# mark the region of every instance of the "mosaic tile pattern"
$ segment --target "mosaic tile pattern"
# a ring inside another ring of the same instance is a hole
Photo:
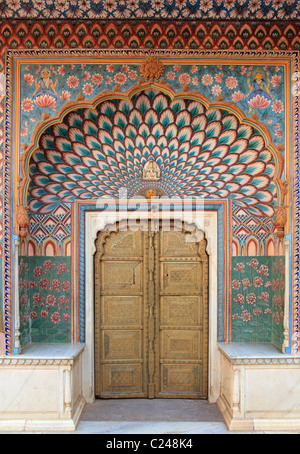
[[[52,343],[67,342],[71,342],[71,257],[30,257],[20,257],[20,264],[20,331],[21,335],[20,340],[22,348],[29,342],[48,342]]]
[[[231,286],[232,300],[232,342],[273,342],[280,348],[282,347],[283,337],[283,317],[284,295],[285,282],[284,281],[284,257],[232,257],[232,273]]]
[[[250,19],[279,19],[294,20],[300,18],[300,9],[297,1],[289,0],[263,0],[259,1],[253,0],[226,0],[222,1],[208,0],[135,0],[128,1],[122,0],[56,0],[52,1],[28,0],[2,0],[0,6],[0,16],[8,18],[34,18],[55,19],[60,18],[79,19],[104,19],[108,18],[119,19],[173,19],[185,18],[198,19],[237,19],[241,20]]]

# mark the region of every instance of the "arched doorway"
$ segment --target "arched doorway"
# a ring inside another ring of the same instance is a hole
[[[113,231],[108,228],[98,233],[96,243],[95,266],[95,396],[102,398],[193,398],[208,399],[208,257],[206,251],[206,241],[202,232],[195,228],[186,232],[182,221],[166,222],[160,221],[152,230],[150,222],[144,223],[142,229],[123,229],[121,224]]]

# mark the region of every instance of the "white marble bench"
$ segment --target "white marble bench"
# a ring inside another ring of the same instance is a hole
[[[230,430],[300,430],[300,356],[290,355],[281,353],[273,344],[228,344],[220,343],[218,346],[220,353],[221,369],[219,407],[227,425]]]
[[[32,431],[75,430],[85,403],[82,393],[82,354],[86,344],[30,344],[18,355],[0,356],[0,431]]]

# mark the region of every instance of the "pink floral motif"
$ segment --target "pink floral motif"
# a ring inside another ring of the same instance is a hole
[[[268,273],[269,270],[267,265],[263,265],[263,264],[261,265],[259,270],[257,270],[257,272],[265,276],[266,276],[270,275]]]
[[[86,71],[84,71],[83,80],[85,81],[89,79],[90,77],[90,73],[89,73]]]
[[[256,275],[253,279],[253,285],[256,287],[261,287],[259,286],[263,285],[263,281],[261,277],[257,276]]]
[[[77,76],[73,75],[72,75],[68,77],[67,82],[68,86],[71,88],[76,88],[78,86],[79,82],[79,80]]]
[[[267,292],[262,292],[260,296],[258,297],[261,299],[266,302],[269,301],[269,293]]]
[[[216,96],[220,95],[222,91],[222,87],[219,85],[214,85],[211,90],[212,91],[212,95],[213,94]]]
[[[174,71],[179,72],[180,68],[181,70],[181,65],[174,65],[173,67]]]
[[[61,287],[63,291],[68,291],[70,288],[70,283],[69,281],[65,281],[61,283]]]
[[[282,136],[283,138],[283,134],[281,129],[277,129],[275,132],[275,134],[276,136],[281,138]]]
[[[243,321],[247,321],[251,320],[251,314],[246,310],[244,310],[241,314],[241,318]]]
[[[48,295],[46,299],[46,304],[48,305],[53,306],[55,305],[56,299],[53,295]]]
[[[136,79],[137,77],[137,72],[133,70],[132,70],[128,73],[128,77],[132,80]]]
[[[257,269],[257,267],[259,263],[257,259],[251,259],[250,262],[247,263],[248,265],[255,269]]]
[[[229,76],[228,78],[227,76],[226,82],[226,86],[230,89],[236,88],[238,84],[237,78],[233,76]]]
[[[253,311],[254,315],[258,315],[261,314],[262,311],[261,310],[258,306],[257,308],[253,309]]]
[[[41,301],[45,299],[45,298],[40,295],[40,293],[35,293],[33,296],[33,300],[35,304],[36,304]]]
[[[114,80],[116,84],[122,85],[126,82],[127,76],[121,72],[117,73],[114,77]]]
[[[33,110],[33,103],[32,99],[28,98],[25,98],[22,102],[22,110],[25,112],[31,112],[29,111]]]
[[[244,95],[242,95],[244,94],[240,92],[242,91],[235,91],[232,96],[232,100],[237,103],[238,102],[242,100]]]
[[[235,279],[235,280],[232,281],[232,287],[235,289],[239,289],[240,287],[240,283],[239,281]]]
[[[244,278],[246,279],[242,279],[242,283],[245,290],[246,289],[251,286],[251,284],[248,278]]]
[[[242,294],[237,294],[235,299],[234,297],[234,300],[238,303],[243,304],[244,302],[244,296]]]
[[[271,83],[273,87],[275,87],[279,85],[281,81],[281,76],[277,74],[275,75],[273,75],[271,79]]]
[[[56,104],[56,100],[53,96],[46,94],[45,95],[41,95],[36,97],[34,102],[38,107],[45,108],[51,108],[55,106]]]
[[[63,90],[60,96],[61,99],[65,101],[69,101],[71,94],[69,91],[65,90]]]
[[[101,74],[97,73],[98,74],[94,74],[92,77],[92,82],[96,85],[100,85],[103,81],[103,76]]]
[[[41,289],[47,289],[49,285],[49,282],[47,278],[44,278],[39,281],[39,285]]]
[[[42,267],[40,266],[36,266],[38,267],[35,267],[33,271],[34,275],[34,277],[38,277],[42,275],[46,274]]]
[[[209,74],[205,74],[203,75],[201,80],[204,85],[208,86],[212,84],[213,82],[213,77]]]
[[[222,83],[222,81],[224,74],[220,72],[216,74],[215,77],[216,82],[221,83]]]
[[[258,108],[262,109],[268,107],[271,101],[264,96],[262,95],[257,94],[257,95],[249,100],[249,106],[254,109],[258,109]]]
[[[83,87],[83,93],[88,96],[92,94],[94,89],[93,85],[90,83],[86,83]]]
[[[60,274],[64,272],[69,272],[69,270],[67,268],[65,263],[62,263],[57,266],[58,271],[57,274]]]
[[[107,71],[110,72],[114,72],[114,65],[110,64],[106,66]]]
[[[60,306],[64,304],[68,304],[69,303],[69,299],[67,299],[65,295],[61,295],[58,299],[59,302],[58,306]]]
[[[24,80],[27,84],[32,85],[34,81],[34,78],[32,74],[25,74],[24,76]]]
[[[30,318],[33,319],[35,319],[37,316],[37,312],[33,311],[30,313]]]
[[[31,288],[35,288],[37,286],[37,282],[32,280],[31,279],[29,286]]]
[[[189,74],[187,73],[184,73],[180,74],[179,78],[179,82],[182,84],[189,84],[191,80],[191,78]]]
[[[60,283],[59,279],[53,279],[52,282],[50,289],[51,290],[56,290],[57,292],[59,291]]]
[[[59,312],[54,312],[51,317],[51,321],[55,324],[57,324],[61,321]]]
[[[272,105],[272,110],[276,113],[281,113],[284,109],[283,102],[280,100],[275,100]]]
[[[252,304],[256,301],[256,297],[254,293],[249,293],[246,298],[246,300],[248,304]]]
[[[41,316],[42,318],[46,318],[48,315],[48,311],[44,310],[41,311]]]
[[[62,77],[65,73],[65,69],[64,65],[62,65],[58,67],[58,73],[62,75]]]
[[[271,314],[272,312],[273,311],[269,308],[266,308],[264,312],[266,314]]]
[[[233,269],[236,271],[242,272],[242,273],[246,272],[244,270],[245,266],[244,264],[240,262],[241,263],[237,263],[235,268]]]
[[[192,84],[194,85],[198,85],[199,83],[198,76],[197,78],[196,76],[192,78]]]
[[[52,263],[50,259],[49,259],[45,261],[44,261],[43,265],[44,267],[47,271],[49,270],[53,267],[55,267],[55,264]]]
[[[63,313],[63,318],[66,322],[67,321],[70,319],[70,315],[66,313],[64,315]]]
[[[195,73],[197,70],[198,69],[196,65],[193,65],[191,69],[191,73]]]
[[[171,80],[174,80],[176,75],[175,74],[173,71],[169,71],[167,74],[167,78]]]

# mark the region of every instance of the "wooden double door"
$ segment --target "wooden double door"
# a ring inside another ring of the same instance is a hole
[[[181,222],[174,222],[170,227],[159,224],[156,231],[146,230],[122,230],[121,225],[114,231],[99,232],[96,242],[95,267],[95,395],[99,398],[207,398],[208,364],[208,257],[206,253],[206,243],[202,233],[191,227],[187,233]]]

